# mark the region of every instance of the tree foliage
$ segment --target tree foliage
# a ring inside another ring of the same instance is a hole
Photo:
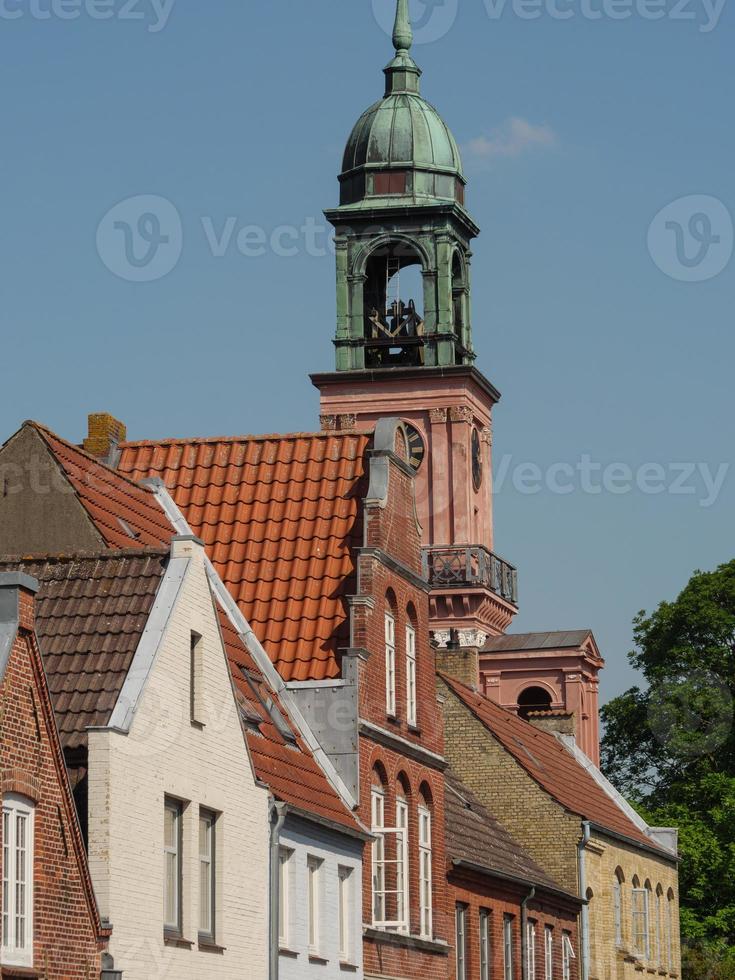
[[[652,825],[680,828],[682,926],[687,976],[717,980],[735,980],[735,732],[733,702],[735,691],[735,560],[709,573],[696,572],[676,601],[662,603],[653,614],[640,613],[634,621],[635,650],[628,657],[645,682],[610,702],[602,711],[605,730],[602,749],[603,767],[610,778],[641,810]]]

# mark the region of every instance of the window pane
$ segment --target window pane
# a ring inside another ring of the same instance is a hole
[[[10,837],[11,831],[11,820],[9,811],[3,811],[3,883],[2,906],[2,943],[6,948],[10,943],[10,921],[11,911],[10,907],[11,843]]]
[[[317,951],[319,944],[319,905],[320,873],[321,861],[313,857],[308,857],[308,938],[309,948],[313,951]]]
[[[490,913],[486,910],[480,910],[480,980],[490,980]]]
[[[178,930],[180,926],[179,916],[180,908],[180,855],[181,809],[179,804],[166,802],[164,810],[164,924],[168,929]]]
[[[214,936],[214,847],[215,819],[213,814],[200,814],[199,825],[200,887],[200,913],[199,932],[209,936]]]
[[[339,939],[340,961],[349,963],[351,959],[350,940],[351,910],[352,906],[351,895],[351,884],[352,868],[339,867]]]

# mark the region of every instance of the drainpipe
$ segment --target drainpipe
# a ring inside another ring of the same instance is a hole
[[[528,971],[528,905],[534,898],[536,894],[536,890],[534,886],[521,904],[521,958],[522,980],[529,980]]]
[[[270,938],[269,951],[269,974],[270,980],[278,980],[279,972],[279,920],[280,898],[280,834],[286,817],[287,809],[283,803],[272,803],[269,814],[270,834],[270,888],[269,927]]]
[[[582,821],[583,836],[578,845],[579,884],[580,896],[584,902],[581,912],[581,939],[580,943],[581,963],[581,980],[589,980],[590,947],[589,924],[589,907],[586,899],[587,887],[586,864],[586,846],[589,842],[591,837],[591,827],[589,821]]]

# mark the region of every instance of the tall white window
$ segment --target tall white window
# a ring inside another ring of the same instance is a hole
[[[389,613],[385,614],[385,648],[386,666],[385,670],[386,676],[386,710],[388,715],[396,716],[396,660],[395,637],[395,618]]]
[[[550,926],[546,926],[544,936],[545,941],[544,946],[545,951],[544,962],[544,974],[545,980],[553,980],[554,974],[553,959],[554,961],[554,929]]]
[[[455,938],[456,950],[456,976],[457,980],[467,980],[468,976],[467,967],[467,906],[463,904],[457,904],[455,911],[455,926],[456,934]]]
[[[34,809],[30,803],[12,793],[3,799],[3,885],[2,908],[2,962],[8,965],[33,966],[33,845]]]
[[[504,980],[514,980],[514,958],[513,935],[513,917],[505,914],[503,922],[503,940],[504,962]]]
[[[420,903],[420,921],[421,937],[430,938],[433,932],[432,877],[432,822],[431,813],[427,806],[421,805],[418,809],[419,833],[419,853]]]
[[[674,971],[674,902],[673,898],[670,894],[667,899],[666,918],[666,934],[667,956],[667,968],[670,973]]]
[[[527,924],[526,934],[527,976],[528,980],[536,980],[536,923],[531,919]]]
[[[410,914],[409,893],[409,882],[410,878],[409,865],[409,810],[406,798],[398,797],[396,804],[396,858],[397,927],[399,931],[409,933],[409,918]]]
[[[562,936],[562,980],[571,980],[572,972],[572,962],[576,957],[570,933],[564,932]]]
[[[623,942],[622,931],[622,886],[620,878],[616,875],[614,880],[613,887],[614,923],[615,929],[615,942],[617,947],[621,947]]]
[[[663,902],[663,897],[659,887],[659,889],[656,894],[655,905],[655,921],[656,965],[663,966],[662,928]]]
[[[417,723],[416,656],[416,631],[410,624],[406,629],[406,684],[407,706],[407,724],[415,727]]]
[[[646,888],[634,887],[632,893],[632,930],[634,951],[639,957],[649,958],[649,894]]]
[[[351,935],[352,919],[352,885],[353,869],[341,865],[338,870],[339,938],[339,954],[341,963],[350,963],[352,959],[352,939]]]
[[[215,932],[215,834],[216,818],[214,814],[208,811],[201,810],[199,820],[199,852],[200,884],[200,910],[199,933],[203,938],[213,939]]]
[[[485,909],[481,909],[479,915],[479,921],[480,965],[480,980],[490,980],[491,976],[491,914],[489,910]]]
[[[164,929],[178,933],[181,933],[181,915],[182,865],[181,861],[182,845],[182,827],[183,809],[180,802],[166,799],[164,810]]]
[[[291,879],[291,862],[294,851],[285,847],[280,847],[279,852],[279,943],[280,947],[287,949],[289,945],[290,929],[290,901]]]
[[[322,860],[310,855],[307,859],[308,893],[308,942],[309,952],[318,953],[320,942],[320,901]]]
[[[383,791],[374,787],[371,794],[372,820],[371,830],[376,835],[372,845],[372,885],[373,907],[373,924],[377,926],[385,921],[386,917],[385,894],[386,890],[385,873],[385,838],[383,832],[385,825],[385,797]]]

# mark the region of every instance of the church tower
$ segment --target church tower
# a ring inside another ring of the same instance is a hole
[[[417,476],[418,515],[423,531],[425,569],[431,586],[432,629],[438,642],[482,646],[487,638],[505,633],[518,609],[516,569],[493,553],[492,486],[492,412],[501,395],[474,366],[471,295],[471,242],[480,232],[465,206],[466,181],[456,140],[438,112],[420,94],[421,71],[410,54],[413,40],[407,0],[398,0],[393,40],[396,54],[385,70],[385,96],[361,115],[347,142],[340,181],[340,206],[325,213],[336,230],[337,300],[336,371],[311,377],[321,394],[322,428],[372,430],[380,417],[398,416],[407,424]]]

